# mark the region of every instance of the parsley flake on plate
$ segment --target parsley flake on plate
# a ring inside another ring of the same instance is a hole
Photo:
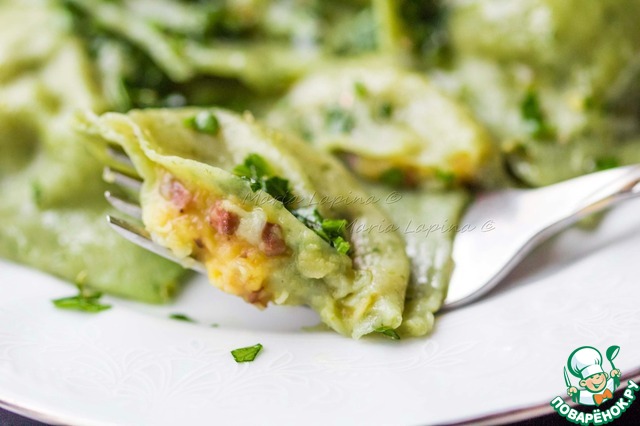
[[[169,314],[169,318],[176,320],[182,321],[195,323],[196,321],[184,314],[180,313]]]
[[[256,344],[257,345],[236,349],[231,351],[231,353],[237,363],[248,362],[252,362],[256,357],[263,347],[260,343]]]
[[[78,285],[78,295],[74,296],[56,299],[51,302],[59,309],[74,310],[91,313],[97,313],[111,308],[111,305],[103,304],[98,301],[102,297],[102,293],[89,291],[83,285]]]

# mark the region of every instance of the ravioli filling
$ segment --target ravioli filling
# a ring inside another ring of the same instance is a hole
[[[150,195],[153,207],[145,209],[145,224],[154,230],[154,237],[159,243],[172,249],[179,256],[191,256],[205,265],[210,281],[216,284],[223,291],[239,296],[257,307],[264,308],[273,297],[268,285],[269,276],[290,257],[291,252],[286,243],[283,229],[279,224],[269,221],[264,210],[258,207],[247,211],[238,200],[225,196],[190,188],[166,170],[161,169]]]

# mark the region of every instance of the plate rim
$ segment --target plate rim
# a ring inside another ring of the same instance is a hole
[[[475,426],[512,424],[517,422],[536,419],[549,414],[554,411],[550,403],[544,402],[495,412],[466,418],[449,422],[442,423],[443,425],[456,426],[475,425]],[[68,417],[69,416],[50,413],[16,403],[9,402],[0,396],[0,407],[15,414],[23,416],[29,419],[38,421],[55,426],[60,426],[73,425],[75,420]],[[640,366],[634,368],[628,373],[622,375],[620,380],[625,382],[632,380],[635,382],[640,382]],[[562,398],[569,406],[574,407],[580,405],[572,401],[570,397],[566,396]],[[88,421],[92,424],[100,424],[100,422]]]

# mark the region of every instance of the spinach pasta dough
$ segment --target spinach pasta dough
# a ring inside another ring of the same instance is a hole
[[[401,237],[395,232],[356,232],[346,222],[356,222],[370,228],[388,220],[375,205],[339,200],[365,200],[369,196],[337,161],[295,139],[262,127],[249,116],[239,116],[221,109],[165,110],[132,111],[126,115],[110,113],[98,117],[92,114],[82,116],[78,126],[81,132],[96,144],[114,143],[124,147],[144,181],[141,197],[144,223],[156,242],[171,249],[179,257],[193,256],[204,263],[213,284],[260,307],[273,303],[311,306],[330,327],[339,332],[356,338],[382,328],[395,330],[401,323],[409,266]]]
[[[327,66],[309,75],[294,86],[270,118],[274,125],[297,132],[317,146],[332,152],[344,155],[354,171],[368,179],[387,181],[394,178],[409,187],[444,179],[457,183],[477,181],[489,163],[492,148],[490,136],[473,118],[465,108],[432,85],[424,76],[381,61],[362,61],[345,65]]]
[[[102,166],[74,137],[69,120],[76,108],[91,108],[98,111],[106,108],[88,61],[77,39],[67,32],[65,16],[48,7],[9,7],[0,3],[0,141],[0,218],[0,256],[37,268],[65,279],[87,285],[97,290],[146,302],[165,302],[173,296],[184,273],[182,268],[129,243],[113,233],[103,219],[110,210],[102,195],[106,187],[101,178]]]
[[[466,182],[494,182],[501,175],[492,158],[493,145],[488,132],[456,101],[431,85],[423,76],[383,62],[360,62],[321,69],[295,85],[270,117],[272,124],[296,133],[318,147],[339,154],[354,172],[366,180],[364,184],[368,191],[383,200],[393,189],[400,201],[396,203],[382,203],[396,228],[401,231],[412,266],[400,334],[406,336],[420,336],[432,331],[435,314],[443,303],[454,264],[451,258],[452,241],[461,215],[469,199],[468,191],[457,186]]]

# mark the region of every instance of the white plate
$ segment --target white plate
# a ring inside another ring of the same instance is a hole
[[[625,373],[640,366],[640,286],[638,281],[640,252],[640,203],[635,200],[618,209],[594,232],[573,229],[538,251],[498,291],[482,302],[438,317],[437,329],[430,337],[397,342],[372,339],[352,341],[332,333],[303,331],[299,327],[316,324],[316,316],[304,308],[270,308],[262,312],[214,289],[200,279],[193,283],[174,306],[156,307],[111,299],[114,309],[95,315],[56,310],[49,300],[75,293],[73,287],[41,273],[0,261],[0,404],[39,419],[77,425],[284,424],[324,425],[329,424],[406,425],[451,422],[538,404],[547,405],[554,396],[566,393],[562,369],[573,348],[589,344],[603,351],[612,344],[622,346],[615,364]],[[228,351],[260,342],[265,348],[253,363],[236,364]],[[198,325],[167,319],[168,313],[182,312],[202,322]]]

